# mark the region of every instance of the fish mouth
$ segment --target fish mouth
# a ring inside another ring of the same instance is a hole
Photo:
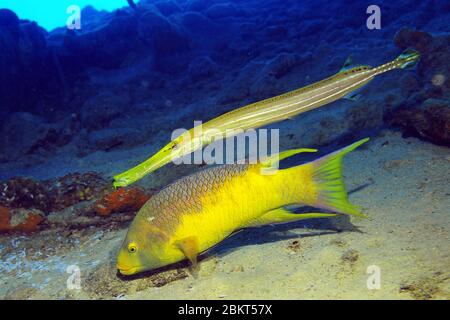
[[[118,265],[116,266],[119,272],[123,275],[132,275],[138,272],[140,268],[141,267],[136,266],[132,267],[129,267]]]

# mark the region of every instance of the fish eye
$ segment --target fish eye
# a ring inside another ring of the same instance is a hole
[[[130,243],[128,246],[128,250],[130,253],[134,253],[137,252],[138,248],[136,244],[134,243]]]

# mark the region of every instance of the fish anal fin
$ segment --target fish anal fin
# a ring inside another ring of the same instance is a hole
[[[175,245],[181,250],[186,257],[191,262],[193,267],[196,268],[197,264],[197,257],[199,253],[199,247],[198,238],[195,236],[191,236],[175,241]]]
[[[266,225],[271,224],[276,224],[314,218],[323,218],[334,217],[338,215],[333,213],[295,213],[283,207],[266,212],[258,218],[254,220],[250,223],[245,226],[248,227],[254,227]]]
[[[348,94],[343,97],[345,99],[353,101],[357,101],[361,100],[362,96],[363,95],[357,92],[352,92]]]

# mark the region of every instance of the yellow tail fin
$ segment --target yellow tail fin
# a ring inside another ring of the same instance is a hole
[[[343,156],[352,151],[370,139],[366,138],[318,159],[304,166],[309,166],[312,171],[312,179],[317,191],[317,198],[314,206],[335,212],[353,215],[366,218],[368,217],[361,213],[357,207],[349,202],[342,175],[342,160]]]

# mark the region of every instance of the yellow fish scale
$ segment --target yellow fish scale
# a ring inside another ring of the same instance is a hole
[[[252,221],[269,211],[290,204],[299,203],[312,204],[317,192],[313,184],[307,182],[311,180],[311,170],[307,167],[296,167],[284,170],[279,170],[275,173],[265,175],[260,173],[260,166],[249,166],[249,170],[245,174],[236,176],[226,181],[217,189],[213,192],[206,192],[201,196],[202,212],[188,211],[181,216],[180,223],[169,242],[174,243],[180,239],[196,236],[200,252],[213,246],[221,241],[235,231],[245,227]],[[292,170],[296,170],[295,174]]]

